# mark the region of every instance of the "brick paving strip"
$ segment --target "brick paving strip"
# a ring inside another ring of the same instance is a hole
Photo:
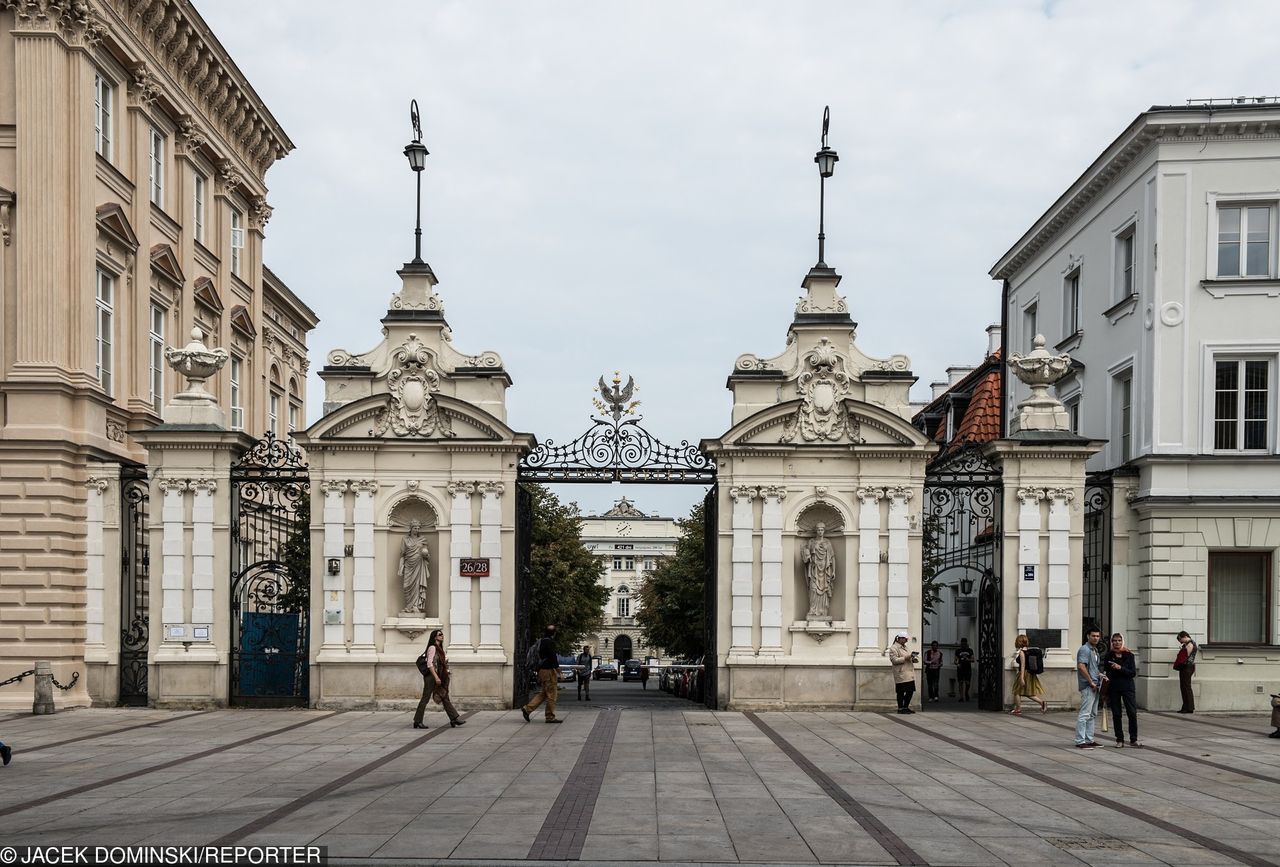
[[[882,847],[895,858],[898,865],[928,865],[928,861],[875,817],[872,813],[791,744],[752,712],[748,712],[743,715],[758,728],[786,755],[799,767]]]
[[[599,714],[575,764],[527,855],[527,860],[578,860],[582,852],[611,753],[621,714],[620,709],[608,709]]]
[[[320,721],[329,719],[344,712],[338,711],[313,718],[292,725],[247,737],[229,744],[217,746],[197,753],[152,766],[132,771],[106,779],[32,800],[0,808],[0,816],[11,814],[136,778],[140,776],[164,770],[257,741],[304,727]]]
[[[213,841],[210,846],[222,846],[235,844],[246,837],[267,827],[310,804],[315,802],[361,777],[391,762],[443,733],[451,731],[452,727],[438,726],[427,734],[419,737],[379,758],[311,791],[265,815],[253,820]],[[465,721],[472,716],[474,712],[460,714],[459,720]]]
[[[179,716],[175,716],[127,727],[82,736],[21,749],[21,753],[27,754],[65,745],[108,736],[144,728],[150,728],[214,712],[210,710],[204,710]],[[15,756],[20,751],[15,750]]]
[[[885,715],[892,721],[998,764],[1077,797],[1105,807],[1188,840],[1210,851],[1227,856],[1251,867],[1275,867],[1276,862],[1264,859],[1136,809],[1121,802],[1095,793],[1034,770],[1026,766],[949,736],[931,728],[901,719],[893,715]]]

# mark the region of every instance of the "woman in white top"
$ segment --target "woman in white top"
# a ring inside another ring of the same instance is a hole
[[[459,719],[459,714],[450,700],[449,691],[450,673],[444,646],[444,638],[442,630],[436,629],[430,635],[428,645],[424,653],[425,659],[424,685],[422,695],[414,717],[414,728],[429,728],[422,721],[428,701],[432,700],[442,705],[453,727],[464,725],[466,721]]]

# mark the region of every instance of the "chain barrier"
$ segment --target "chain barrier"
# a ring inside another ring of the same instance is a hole
[[[72,689],[78,681],[80,675],[78,671],[73,673],[69,683],[65,685],[60,684],[56,679],[51,676],[50,678],[54,686],[61,690],[66,691]]]
[[[19,683],[27,677],[32,676],[36,674],[36,669],[31,669],[9,678],[0,682],[0,687],[6,686],[15,683]],[[78,671],[73,673],[69,684],[63,685],[51,676],[51,680],[54,686],[64,691],[72,689],[79,680],[80,674]]]
[[[35,674],[35,669],[31,669],[8,679],[0,682],[0,688],[16,682],[20,682],[25,678]]]

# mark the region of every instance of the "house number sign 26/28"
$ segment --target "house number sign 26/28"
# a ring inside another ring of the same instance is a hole
[[[476,578],[483,577],[489,577],[490,573],[490,562],[489,558],[465,558],[460,560],[460,577]]]

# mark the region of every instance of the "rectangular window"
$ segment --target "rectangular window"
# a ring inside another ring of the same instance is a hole
[[[654,569],[654,561],[651,559],[646,559],[643,563],[643,567],[645,571],[650,571]]]
[[[1131,228],[1116,238],[1116,268],[1117,266],[1115,301],[1120,301],[1136,293],[1135,268],[1135,230]]]
[[[100,269],[97,271],[95,332],[96,354],[96,375],[101,386],[108,395],[113,395],[113,325],[114,277]]]
[[[291,402],[290,403],[288,409],[288,430],[290,434],[297,430],[298,422],[299,409],[297,405]]]
[[[1269,554],[1260,552],[1210,552],[1209,556],[1208,643],[1269,644],[1271,598],[1270,575],[1271,570]]]
[[[635,561],[633,557],[623,557],[623,570],[634,570],[635,566]]]
[[[1064,338],[1077,334],[1082,330],[1080,313],[1081,297],[1081,269],[1077,268],[1066,277],[1064,288],[1065,307],[1064,312]]]
[[[150,202],[163,210],[164,204],[164,161],[165,137],[152,127],[149,131],[149,176]]]
[[[1068,414],[1071,434],[1080,435],[1080,403],[1081,397],[1078,395],[1064,402]]]
[[[1272,233],[1275,220],[1274,206],[1267,204],[1252,206],[1235,205],[1218,207],[1217,277],[1269,277],[1273,275],[1272,256]]]
[[[99,74],[95,74],[95,152],[110,161],[112,154],[112,118],[114,95],[114,88],[108,81]]]
[[[205,213],[206,179],[203,175],[197,172],[194,176],[193,195],[193,229],[194,239],[202,244],[205,240]]]
[[[240,211],[232,208],[231,217],[231,273],[236,276],[241,276],[241,266],[244,243],[243,216]]]
[[[278,433],[278,429],[280,402],[280,396],[274,392],[270,394],[269,401],[268,426],[269,432]]]
[[[1214,450],[1237,451],[1266,451],[1269,446],[1271,403],[1271,384],[1270,361],[1265,359],[1216,359],[1214,387]]]
[[[1023,314],[1023,327],[1025,338],[1026,350],[1031,351],[1034,347],[1033,341],[1038,333],[1037,311],[1037,304],[1033,303],[1024,309]]]
[[[232,356],[230,360],[230,389],[231,429],[238,430],[243,430],[243,412],[241,387],[243,372],[243,361],[238,357]]]
[[[622,617],[626,617],[630,616],[630,598],[627,596],[620,596],[617,601],[617,606],[618,616]]]
[[[149,344],[149,363],[150,399],[154,410],[159,413],[162,408],[164,397],[163,381],[165,364],[164,353],[164,335],[165,311],[153,304],[150,308],[150,324],[148,336]]]
[[[1127,462],[1133,458],[1132,377],[1131,368],[1116,376],[1114,383],[1113,397],[1115,404],[1115,440],[1119,445],[1119,462]]]
[[[613,557],[613,570],[622,570],[622,562],[623,562],[621,557]]]

